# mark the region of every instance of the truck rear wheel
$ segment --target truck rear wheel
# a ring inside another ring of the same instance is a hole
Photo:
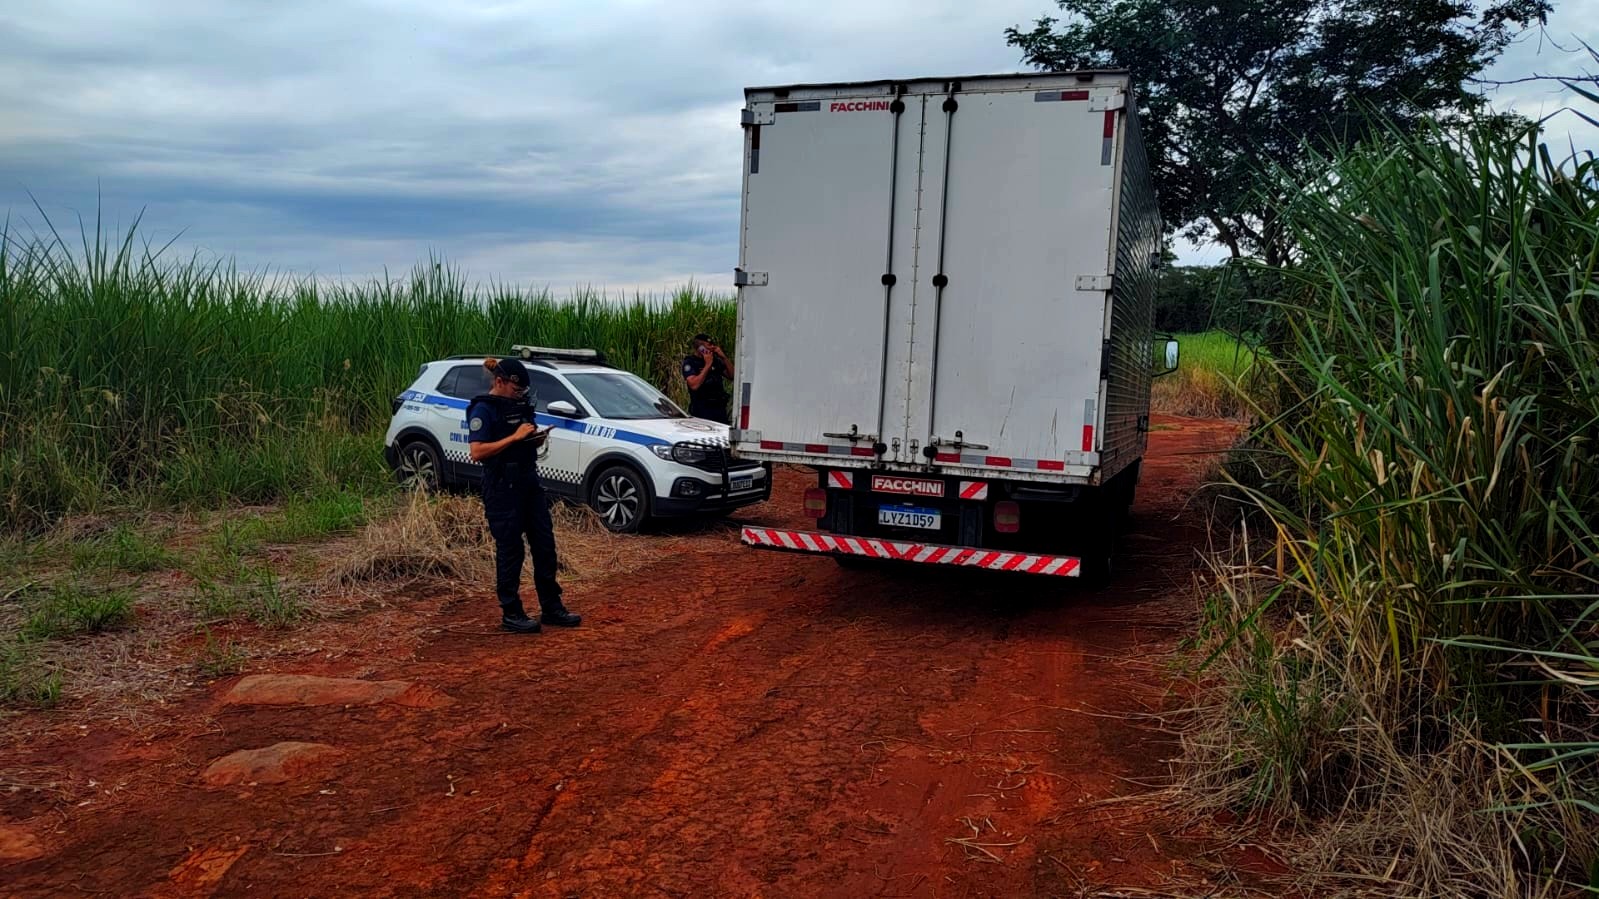
[[[1112,513],[1116,518],[1118,532],[1126,532],[1131,521],[1131,509],[1135,501],[1137,488],[1141,474],[1141,460],[1133,463],[1117,477],[1113,496],[1114,506]]]
[[[1118,537],[1124,529],[1126,512],[1130,507],[1131,490],[1126,487],[1127,479],[1119,479],[1092,494],[1084,501],[1077,529],[1078,553],[1081,565],[1081,579],[1085,585],[1096,588],[1105,586],[1112,578],[1114,571],[1114,556]]]
[[[1114,540],[1107,538],[1097,538],[1086,547],[1080,558],[1081,571],[1080,578],[1085,585],[1094,588],[1104,587],[1111,582],[1114,572]]]

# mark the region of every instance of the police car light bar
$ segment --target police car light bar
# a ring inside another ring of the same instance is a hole
[[[604,356],[599,351],[592,349],[568,349],[521,345],[512,345],[512,352],[518,355],[523,359],[532,359],[537,358],[600,363],[604,363]]]

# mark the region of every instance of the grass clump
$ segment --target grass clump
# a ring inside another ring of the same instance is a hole
[[[274,512],[239,523],[236,532],[237,543],[251,547],[263,543],[287,543],[318,539],[350,531],[365,523],[368,517],[368,500],[352,491],[339,491],[307,497],[294,497]]]
[[[141,533],[131,525],[123,524],[102,537],[74,544],[71,552],[73,569],[84,572],[116,571],[133,574],[176,568],[179,562],[176,555],[167,550],[161,542]]]
[[[231,676],[241,671],[248,656],[244,648],[230,638],[218,639],[211,630],[206,629],[204,642],[198,653],[195,665],[202,675],[214,679]]]
[[[329,587],[347,589],[366,584],[381,583],[393,586],[426,579],[489,580],[493,551],[480,503],[464,496],[434,496],[416,488],[408,493],[405,505],[392,516],[368,524],[334,563],[328,576]]]
[[[62,692],[62,680],[59,672],[50,669],[39,660],[31,644],[25,641],[5,640],[0,642],[0,706],[27,706],[45,708],[59,704]]]
[[[1599,166],[1591,160],[1557,165],[1540,143],[1538,130],[1485,122],[1464,130],[1402,135],[1329,159],[1314,179],[1284,186],[1284,219],[1303,251],[1298,265],[1282,273],[1293,298],[1284,342],[1261,365],[1250,467],[1232,469],[1254,516],[1236,567],[1225,566],[1211,620],[1224,635],[1212,648],[1209,705],[1188,740],[1194,798],[1298,820],[1309,836],[1295,867],[1332,876],[1312,892],[1342,887],[1416,896],[1542,896],[1599,888],[1599,398]]]
[[[238,590],[209,579],[197,579],[194,591],[189,601],[194,615],[203,623],[217,623],[230,620],[239,616],[244,606]]]
[[[75,583],[57,584],[32,600],[32,606],[21,629],[23,636],[32,639],[48,639],[98,633],[122,628],[132,623],[134,615],[132,591],[125,589],[99,591],[85,588]]]
[[[290,627],[299,622],[306,613],[306,606],[295,593],[283,585],[270,568],[258,569],[254,582],[245,591],[243,605],[250,619],[264,627],[280,629]]]
[[[308,612],[305,604],[293,589],[283,584],[271,567],[243,567],[239,569],[238,579],[221,581],[199,578],[189,602],[195,616],[204,625],[236,620],[247,619],[267,628],[278,629],[290,627],[302,620]]]

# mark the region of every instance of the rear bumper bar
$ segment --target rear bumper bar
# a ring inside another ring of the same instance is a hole
[[[753,547],[786,551],[846,555],[923,564],[949,565],[1055,576],[1076,577],[1080,575],[1080,560],[1072,557],[1040,555],[931,544],[755,527],[743,527],[742,541]]]

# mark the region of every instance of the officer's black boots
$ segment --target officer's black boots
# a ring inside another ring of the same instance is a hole
[[[541,604],[542,610],[539,620],[528,616],[520,601],[512,605],[502,605],[502,629],[515,633],[538,633],[541,629],[541,623],[561,627],[577,627],[581,621],[581,616],[568,611],[558,600],[553,603]]]
[[[539,633],[541,629],[539,621],[531,618],[527,615],[520,602],[513,605],[502,606],[503,613],[501,625],[502,629],[514,633]]]
[[[577,627],[581,621],[581,616],[566,609],[562,603],[557,600],[556,602],[542,605],[541,621],[545,624],[561,627]]]

